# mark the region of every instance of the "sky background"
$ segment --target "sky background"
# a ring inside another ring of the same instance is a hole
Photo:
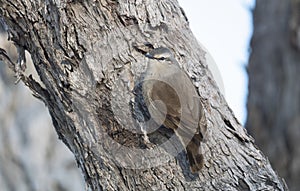
[[[206,47],[216,63],[221,74],[225,88],[225,97],[229,105],[234,112],[239,121],[243,124],[245,123],[247,114],[246,107],[248,83],[248,77],[246,71],[249,55],[249,45],[252,33],[252,14],[251,10],[255,7],[255,0],[178,0],[180,5],[184,10],[189,20],[191,29],[198,40]]]

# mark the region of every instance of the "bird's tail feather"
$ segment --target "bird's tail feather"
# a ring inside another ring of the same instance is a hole
[[[202,138],[200,134],[196,133],[198,134],[195,134],[187,146],[186,145],[187,156],[190,164],[190,168],[193,173],[201,170],[204,164],[204,159],[203,155],[201,151],[201,142]]]

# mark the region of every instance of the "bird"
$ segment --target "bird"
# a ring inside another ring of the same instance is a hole
[[[181,68],[170,49],[163,47],[159,47],[151,50],[144,55],[149,58],[149,61],[144,76],[142,88],[142,92],[144,100],[152,119],[156,122],[164,126],[164,127],[172,129],[181,143],[185,148],[190,167],[191,172],[195,173],[201,170],[204,165],[204,157],[201,150],[201,143],[203,140],[203,136],[206,130],[200,126],[201,115],[203,117],[203,108],[200,99],[200,97],[196,89],[188,75]]]

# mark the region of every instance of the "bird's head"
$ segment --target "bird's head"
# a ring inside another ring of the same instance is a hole
[[[156,48],[152,50],[146,54],[147,57],[152,59],[163,60],[172,61],[174,58],[173,54],[168,48],[162,47],[158,47],[160,48]]]

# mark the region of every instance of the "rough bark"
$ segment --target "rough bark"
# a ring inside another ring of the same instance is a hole
[[[175,0],[156,1],[152,0],[126,1],[122,0],[116,1],[105,0],[97,1],[41,1],[19,0],[9,1],[5,0],[0,2],[0,14],[8,25],[11,38],[17,45],[22,53],[22,47],[31,53],[34,65],[43,83],[41,85],[17,70],[19,78],[33,91],[34,95],[44,101],[48,108],[56,131],[60,138],[74,154],[77,162],[84,175],[87,186],[94,190],[287,190],[284,183],[272,169],[268,161],[254,145],[253,141],[236,119],[217,88],[211,74],[208,70],[204,51],[199,45],[189,29],[187,18]],[[140,113],[132,114],[132,109],[135,105],[136,89],[147,64],[147,58],[133,47],[148,42],[156,46],[165,46],[173,51],[177,60],[193,81],[198,90],[205,112],[208,131],[203,148],[205,155],[205,168],[198,174],[191,174],[184,151],[173,157],[164,151],[169,147],[154,146],[158,140],[162,141],[165,135],[155,132],[148,137],[133,130],[143,128],[143,123],[133,120],[131,116],[140,117]]]
[[[37,191],[41,190],[50,191],[81,191],[84,189],[83,178],[79,171],[74,160],[74,156],[67,149],[63,143],[57,139],[57,136],[52,126],[50,117],[43,103],[33,97],[27,87],[20,83],[16,85],[13,72],[4,63],[0,61],[0,185],[1,191]],[[6,49],[9,56],[16,62],[17,56],[15,48],[12,43],[7,41],[7,36],[0,32],[0,47]],[[27,71],[33,73],[35,69],[29,63]],[[30,62],[30,57],[27,57],[27,61]]]
[[[279,174],[284,177],[290,189],[295,191],[300,189],[300,184],[299,180],[300,174],[300,149],[299,145],[300,135],[300,85],[299,87],[300,78],[300,0],[290,0],[286,1],[278,0],[267,0],[265,1],[257,1],[254,13],[254,33],[251,44],[252,50],[248,69],[249,75],[248,117],[246,126],[254,137],[258,145],[269,158],[272,164]]]

